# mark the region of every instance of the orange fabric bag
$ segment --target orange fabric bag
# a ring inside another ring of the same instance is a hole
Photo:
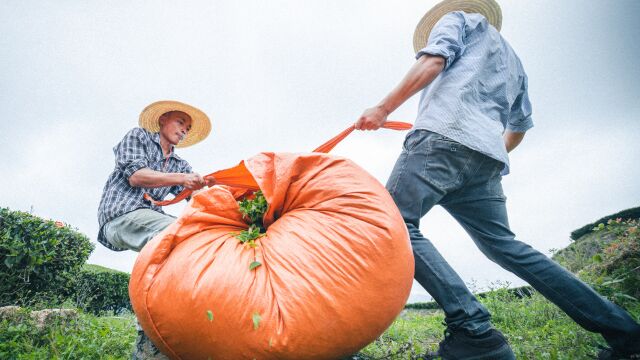
[[[134,266],[129,287],[132,305],[143,329],[163,353],[174,359],[335,359],[354,353],[378,337],[393,321],[402,309],[410,293],[414,269],[413,255],[404,222],[388,192],[378,181],[350,160],[321,153],[299,154],[265,152],[248,159],[235,168],[214,173],[218,181],[234,186],[216,186],[196,194],[176,222],[159,234],[143,248]],[[248,227],[240,213],[236,198],[247,189],[262,189],[269,205],[264,221],[267,233],[257,240],[258,247],[250,248],[240,243],[235,234]],[[350,133],[348,129],[316,150],[328,151]],[[255,259],[263,265],[252,270],[248,267]]]

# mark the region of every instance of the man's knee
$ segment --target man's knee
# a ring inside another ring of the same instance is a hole
[[[148,209],[140,209],[135,211],[125,214],[105,224],[105,235],[108,241],[113,245],[119,248],[124,248],[139,252],[146,244],[150,240],[156,235],[174,222],[176,218]]]

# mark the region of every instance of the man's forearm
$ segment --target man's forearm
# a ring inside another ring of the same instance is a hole
[[[143,168],[133,173],[129,179],[129,184],[134,187],[154,188],[178,185],[183,185],[185,178],[185,174],[179,173],[165,173],[156,171],[149,168]]]
[[[391,113],[416,93],[432,82],[443,70],[445,62],[444,58],[439,56],[427,55],[422,55],[410,69],[403,79],[378,105],[388,113]]]
[[[525,133],[523,132],[514,132],[506,130],[504,134],[504,139],[505,145],[507,152],[511,152],[514,149],[520,144],[524,137]]]

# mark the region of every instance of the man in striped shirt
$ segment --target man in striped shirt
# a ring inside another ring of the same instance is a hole
[[[437,352],[426,356],[447,359],[513,359],[514,355],[502,334],[491,327],[489,311],[473,296],[460,278],[429,240],[419,230],[420,219],[435,205],[440,205],[460,223],[483,253],[490,259],[525,280],[587,330],[602,334],[611,347],[600,352],[600,359],[625,359],[640,352],[640,326],[622,309],[598,294],[590,287],[543,254],[515,238],[509,226],[500,177],[509,173],[509,160],[507,154],[521,142],[526,131],[533,126],[526,74],[517,55],[496,29],[501,25],[501,12],[495,0],[444,0],[427,13],[416,30],[416,39],[429,38],[427,42],[415,41],[417,61],[399,85],[376,106],[365,111],[355,125],[358,130],[376,130],[386,122],[387,116],[418,91],[422,90],[417,118],[413,129],[406,137],[401,154],[386,185],[402,214],[408,229],[414,253],[416,279],[433,297],[444,310],[447,330]]]

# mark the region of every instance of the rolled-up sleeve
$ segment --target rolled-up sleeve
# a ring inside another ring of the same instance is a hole
[[[179,172],[184,173],[192,173],[193,171],[191,166],[186,161],[182,160],[180,166],[180,168]],[[184,187],[180,185],[174,185],[176,186],[172,186],[170,192],[175,195],[177,195],[183,191]],[[189,197],[186,199],[188,200],[191,198]]]
[[[416,55],[416,59],[426,54],[441,56],[446,60],[444,70],[445,71],[453,64],[455,60],[461,56],[464,51],[464,34],[465,20],[464,15],[460,12],[451,12],[442,17],[434,26],[429,36],[426,47],[419,51]]]
[[[520,91],[511,108],[510,116],[507,125],[507,130],[514,132],[525,132],[533,127],[532,112],[532,108],[528,94],[528,83],[527,76],[524,75]]]
[[[134,128],[126,134],[124,138],[114,148],[116,167],[118,169],[123,173],[125,178],[128,180],[133,173],[142,168],[149,167],[145,149],[145,145],[144,136],[147,136],[142,129]]]

